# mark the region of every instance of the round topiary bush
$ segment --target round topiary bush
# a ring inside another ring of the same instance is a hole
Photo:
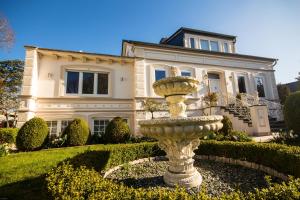
[[[47,139],[48,135],[48,127],[45,121],[41,118],[35,117],[25,123],[21,128],[18,133],[16,140],[17,149],[27,151],[40,149]]]
[[[230,134],[233,130],[233,126],[231,121],[227,116],[223,116],[223,118],[221,122],[222,122],[223,126],[219,131],[219,132],[224,134],[224,136],[226,136]]]
[[[296,92],[294,93],[293,93],[287,97],[284,106],[284,114],[285,122],[289,129],[294,131],[295,133],[300,134],[300,92]]]
[[[79,146],[87,144],[88,141],[90,137],[90,131],[88,125],[88,124],[85,120],[78,118],[76,118],[68,125],[63,134],[63,135],[67,135],[67,139],[66,144],[69,146]]]
[[[114,119],[109,122],[106,128],[105,133],[103,136],[103,141],[106,143],[123,143],[129,140],[130,138],[130,130],[128,124],[120,117],[115,117]]]

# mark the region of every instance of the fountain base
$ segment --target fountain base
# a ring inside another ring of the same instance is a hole
[[[191,172],[181,173],[175,173],[168,170],[165,174],[163,178],[165,183],[170,186],[175,186],[177,185],[182,186],[186,188],[191,188],[198,187],[201,185],[202,181],[202,177],[198,171],[194,168],[195,169]]]

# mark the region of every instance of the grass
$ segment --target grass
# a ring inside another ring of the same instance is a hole
[[[72,147],[52,149],[43,150],[32,152],[23,152],[9,155],[5,157],[0,157],[0,198],[5,197],[11,199],[47,199],[47,194],[45,194],[46,190],[43,189],[44,185],[44,176],[50,169],[54,167],[60,162],[68,158],[71,158],[88,150],[98,150],[105,149],[111,145],[90,145],[88,146]]]

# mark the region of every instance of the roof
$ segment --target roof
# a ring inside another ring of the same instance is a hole
[[[68,50],[56,49],[46,48],[42,48],[34,46],[28,45],[23,46],[26,48],[34,48],[39,50],[52,51],[60,52],[65,53],[69,53],[82,54],[94,56],[103,56],[117,58],[134,59],[134,57],[122,56],[106,54],[95,53],[89,52],[78,51]]]
[[[252,59],[257,60],[270,62],[274,62],[278,60],[279,59],[263,57],[249,55],[233,53],[229,53],[212,51],[197,49],[189,48],[178,46],[164,44],[160,44],[144,42],[139,41],[127,40],[123,40],[123,44],[125,42],[135,45],[137,45],[151,47],[167,49],[173,50],[177,50],[181,51],[197,53],[202,54],[211,55],[222,56],[232,58],[237,58]]]
[[[235,42],[237,36],[230,35],[217,33],[213,32],[206,31],[194,29],[183,27],[181,27],[174,33],[169,37],[163,41],[161,42],[164,44],[168,43],[169,41],[177,35],[183,32],[184,33],[197,34],[206,36],[215,37],[225,39],[235,40],[233,41]]]

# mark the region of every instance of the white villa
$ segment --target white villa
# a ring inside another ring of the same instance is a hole
[[[210,92],[216,92],[219,100],[212,110],[216,114],[227,115],[231,120],[235,129],[244,130],[251,135],[263,135],[271,133],[268,117],[277,120],[282,120],[281,109],[279,102],[274,73],[274,67],[278,59],[246,55],[237,53],[235,45],[236,41],[236,36],[222,34],[186,28],[181,28],[169,37],[161,39],[159,43],[152,43],[124,40],[122,44],[122,52],[120,56],[84,52],[43,48],[31,46],[25,46],[26,52],[25,64],[18,123],[19,127],[26,121],[35,116],[41,117],[47,121],[51,134],[59,134],[68,124],[73,119],[79,117],[88,121],[92,133],[103,133],[107,124],[113,117],[120,116],[127,120],[133,134],[139,134],[138,120],[150,118],[151,114],[143,110],[142,102],[147,98],[151,98],[163,101],[153,92],[152,85],[155,81],[168,76],[170,67],[177,67],[181,72],[181,76],[193,76],[201,82],[199,92],[190,96],[187,102],[189,116],[208,114],[207,106],[201,99]],[[168,116],[167,111],[155,112],[155,117]],[[240,93],[242,98],[235,98]]]

